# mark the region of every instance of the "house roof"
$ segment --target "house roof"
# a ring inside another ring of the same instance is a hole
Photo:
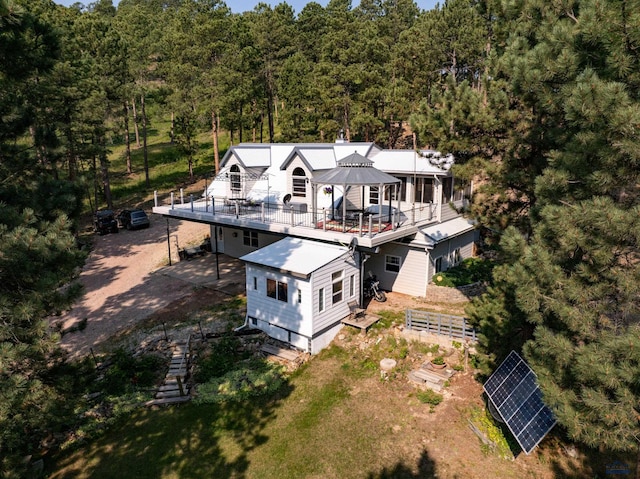
[[[405,174],[412,174],[414,173],[422,175],[447,175],[447,170],[438,166],[428,158],[412,150],[382,150],[370,157],[374,162],[375,167],[380,170],[390,173]]]
[[[412,243],[423,243],[419,240],[424,240],[424,244],[428,247],[432,247],[441,242],[472,230],[475,228],[474,222],[465,218],[460,217],[424,228],[420,230],[424,238],[420,238],[418,234]]]
[[[314,271],[339,258],[349,251],[347,247],[296,238],[288,237],[239,258],[245,262],[276,269],[282,272],[298,276],[309,277]]]
[[[312,179],[311,182],[315,184],[346,185],[369,185],[392,184],[400,183],[400,180],[388,174],[373,167],[373,162],[356,152],[352,152],[351,154],[337,162],[338,166]]]

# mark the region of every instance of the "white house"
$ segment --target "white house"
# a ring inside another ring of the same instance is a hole
[[[288,237],[241,257],[246,265],[247,321],[254,327],[262,330],[272,337],[292,345],[301,350],[315,354],[328,345],[342,326],[341,322],[349,313],[348,301],[359,298],[360,273],[358,253],[347,247]]]
[[[318,144],[242,144],[231,147],[221,161],[220,171],[198,199],[176,202],[175,195],[163,201],[157,198],[153,212],[164,216],[210,224],[213,250],[247,261],[247,295],[250,307],[249,318],[271,335],[305,350],[317,352],[339,324],[339,319],[348,316],[347,304],[321,302],[317,296],[320,283],[326,295],[342,281],[342,289],[361,301],[361,277],[371,272],[377,276],[383,289],[421,297],[429,296],[429,282],[434,274],[447,269],[472,256],[477,235],[474,225],[460,214],[471,194],[472,185],[457,183],[450,170],[454,158],[434,151],[384,150],[372,143],[339,142]],[[327,284],[331,268],[342,261],[339,256],[321,256],[315,261],[315,250],[344,254],[345,247],[352,256],[358,274],[346,275]],[[271,287],[287,284],[286,302],[268,295],[267,278]],[[293,264],[284,253],[287,247],[308,253],[304,260]]]

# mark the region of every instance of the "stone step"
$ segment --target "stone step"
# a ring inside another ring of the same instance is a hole
[[[175,404],[190,401],[191,397],[189,396],[184,396],[182,397],[178,397],[164,398],[151,400],[145,403],[145,406],[149,407],[153,406],[157,406]]]

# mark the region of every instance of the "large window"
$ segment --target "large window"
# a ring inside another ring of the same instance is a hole
[[[398,256],[389,255],[385,255],[385,271],[394,273],[398,273],[400,269],[401,263],[401,258]]]
[[[428,178],[416,178],[416,183],[414,191],[414,201],[417,203],[431,203],[433,200],[433,183],[432,179]]]
[[[287,283],[271,279],[267,279],[267,296],[284,302],[288,302],[288,294]]]
[[[306,175],[303,169],[298,167],[293,170],[292,176],[293,180],[293,197],[306,197],[306,184],[307,180]]]
[[[443,179],[442,186],[442,202],[447,203],[453,200],[453,178],[449,177]]]
[[[355,275],[351,275],[349,279],[349,296],[352,297],[354,296],[355,292]]]
[[[230,180],[232,196],[236,197],[240,195],[242,189],[241,180],[240,169],[237,165],[233,165],[230,167],[230,171],[229,180]]]
[[[343,270],[332,273],[332,304],[335,304],[343,300]]]
[[[258,247],[258,233],[254,231],[244,231],[243,234],[243,243],[245,246]]]
[[[401,201],[406,201],[406,195],[407,177],[400,177],[401,183],[400,185],[396,184],[385,185],[385,191],[384,198],[387,202],[390,198],[393,202],[393,200],[398,200],[398,192]]]

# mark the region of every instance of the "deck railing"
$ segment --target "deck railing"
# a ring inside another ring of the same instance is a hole
[[[406,312],[406,327],[410,330],[422,331],[433,334],[446,336],[457,339],[473,341],[477,341],[477,330],[469,324],[467,319],[463,317],[424,311],[407,309]]]
[[[182,192],[176,195],[173,191],[168,199],[168,206],[173,210],[183,210],[257,222],[282,224],[294,227],[303,227],[355,234],[372,237],[377,234],[421,223],[425,223],[433,220],[435,216],[435,204],[412,205],[407,209],[399,211],[394,208],[391,215],[368,215],[364,212],[350,212],[343,219],[341,211],[333,211],[329,208],[321,208],[314,211],[307,211],[306,204],[277,204],[262,202],[253,202],[242,199],[185,196]],[[156,208],[161,206],[156,192],[154,198]]]

